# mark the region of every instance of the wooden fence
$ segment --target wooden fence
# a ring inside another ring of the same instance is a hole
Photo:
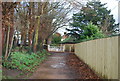
[[[64,52],[74,52],[74,44],[63,44],[64,48]]]
[[[118,46],[120,46],[119,42],[118,44],[119,40],[117,39],[120,39],[118,36],[113,37],[107,38],[93,40],[89,41],[76,44],[75,45],[75,54],[82,60],[92,68],[90,69],[93,69],[96,73],[97,74],[102,77],[104,78],[111,79],[118,79],[119,75],[118,74],[118,55],[120,54],[118,54],[120,51],[118,50]],[[120,72],[119,73],[120,75]]]

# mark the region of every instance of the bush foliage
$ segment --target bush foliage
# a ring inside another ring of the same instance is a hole
[[[61,38],[61,36],[57,36],[55,33],[52,37],[52,44],[59,44],[61,41],[62,36]]]
[[[48,57],[46,56],[51,54],[47,53],[44,49],[43,52],[37,52],[37,54],[33,53],[29,54],[26,52],[12,52],[9,60],[7,61],[3,61],[3,66],[7,68],[15,69],[19,69],[20,70],[29,72],[34,70],[35,68],[35,66],[40,65],[38,64],[44,60],[46,59],[44,58]]]
[[[106,36],[102,33],[103,32],[99,30],[98,26],[94,25],[91,23],[87,25],[84,30],[83,34],[81,35],[81,39],[91,39],[89,40],[100,38],[102,38]]]

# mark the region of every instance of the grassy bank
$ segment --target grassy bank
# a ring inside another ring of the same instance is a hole
[[[41,52],[33,53],[29,53],[22,51],[24,52],[12,52],[10,57],[7,61],[3,60],[2,64],[4,65],[2,66],[8,69],[15,69],[19,70],[23,72],[22,74],[25,74],[30,72],[34,72],[37,66],[46,59],[47,59],[47,56],[51,54],[44,50]]]

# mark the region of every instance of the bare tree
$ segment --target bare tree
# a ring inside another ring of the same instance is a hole
[[[14,14],[14,9],[18,3],[8,2],[10,3],[6,2],[3,2],[2,5],[3,8],[2,13],[3,14],[2,17],[3,21],[2,22],[2,26],[5,31],[4,32],[4,36],[7,38],[3,38],[4,40],[3,41],[5,45],[5,59],[7,59],[9,55],[8,55],[10,51],[9,48],[10,48],[12,43],[10,42],[12,42],[12,38],[14,33],[14,29],[13,25],[14,25],[13,21],[14,17],[13,18]],[[6,42],[8,43],[5,43]]]
[[[78,2],[74,1],[74,2],[65,1],[63,2],[23,2],[18,5],[18,3],[2,3],[3,7],[3,29],[4,33],[3,37],[4,37],[3,43],[5,44],[6,43],[5,47],[6,49],[5,53],[5,57],[9,57],[8,56],[10,53],[12,48],[13,42],[14,41],[17,43],[18,39],[15,40],[15,32],[19,33],[17,34],[18,36],[21,35],[21,51],[26,43],[27,40],[31,51],[32,49],[34,53],[35,52],[43,49],[43,44],[45,43],[47,44],[48,39],[60,28],[65,27],[63,26],[68,26],[69,21],[71,21],[71,19],[72,18],[68,17],[71,12],[75,6],[82,5]],[[9,50],[9,54],[8,52]]]

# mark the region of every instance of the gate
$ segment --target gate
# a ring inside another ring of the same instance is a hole
[[[60,52],[64,52],[64,46],[60,45],[62,46],[52,46],[48,45],[48,51],[53,51]]]

